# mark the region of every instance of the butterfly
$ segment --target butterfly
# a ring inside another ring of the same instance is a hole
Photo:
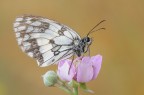
[[[13,25],[16,36],[16,37],[18,44],[24,53],[25,52],[29,56],[36,59],[39,66],[42,67],[48,66],[52,64],[56,63],[60,60],[70,58],[70,57],[75,55],[79,57],[81,56],[88,51],[89,47],[92,43],[92,39],[89,36],[90,33],[94,32],[93,29],[97,27],[100,23],[104,22],[106,20],[104,20],[99,23],[92,29],[88,32],[87,36],[81,39],[81,37],[73,30],[67,26],[52,20],[43,17],[37,16],[27,15],[24,15],[17,17]],[[101,28],[97,30],[104,29],[106,28]]]

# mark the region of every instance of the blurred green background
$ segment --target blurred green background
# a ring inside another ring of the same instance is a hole
[[[15,35],[13,31],[13,23],[16,16],[24,14],[30,14],[38,16],[43,16],[55,20],[59,22],[67,25],[73,29],[79,34],[83,37],[87,34],[90,29],[100,21],[104,19],[108,20],[99,27],[106,27],[106,31],[100,31],[92,34],[91,36],[94,40],[91,46],[91,55],[101,54],[103,57],[103,61],[102,68],[99,75],[97,79],[92,81],[88,83],[89,88],[95,91],[95,95],[144,95],[144,1],[142,0],[0,0],[0,95],[59,95],[69,95],[58,88],[51,87],[49,88],[44,86],[41,75],[42,75],[48,70],[54,70],[58,67],[55,65],[49,67],[43,68],[38,67],[35,60],[32,59],[22,52],[19,48],[17,44]],[[85,93],[80,90],[80,95],[89,95],[91,94]]]

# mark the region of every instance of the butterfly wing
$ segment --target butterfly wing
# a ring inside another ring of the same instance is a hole
[[[72,50],[74,46],[74,41],[77,40],[77,41],[81,39],[79,35],[74,31],[65,25],[57,23],[57,22],[41,17],[26,15],[18,17],[17,17],[14,23],[14,28],[19,46],[21,47],[22,51],[26,53],[31,57],[36,59],[39,66],[43,67],[48,66],[62,59],[66,59],[70,57],[74,54],[74,51]]]

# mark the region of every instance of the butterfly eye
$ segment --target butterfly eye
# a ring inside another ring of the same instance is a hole
[[[88,36],[87,38],[87,42],[90,42],[90,38]]]
[[[90,42],[90,38],[88,37],[87,36],[84,40],[84,42]]]

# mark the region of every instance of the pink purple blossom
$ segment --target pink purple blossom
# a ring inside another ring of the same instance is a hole
[[[100,55],[95,55],[97,56],[89,57],[90,56],[86,57],[78,58],[73,61],[71,68],[70,67],[70,65],[72,61],[67,59],[65,60],[61,60],[58,65],[58,69],[57,73],[61,80],[67,81],[71,81],[73,79],[77,81],[77,82],[84,83],[94,79],[97,77],[101,68],[102,60],[102,56]],[[69,68],[70,69],[70,73],[69,70]]]
[[[72,63],[71,69],[70,67],[70,63],[71,65],[72,61],[68,59],[66,60],[61,60],[58,65],[58,69],[57,73],[61,80],[67,81],[71,81],[76,73],[76,71],[74,66]],[[69,67],[70,68],[70,72],[69,69]]]

